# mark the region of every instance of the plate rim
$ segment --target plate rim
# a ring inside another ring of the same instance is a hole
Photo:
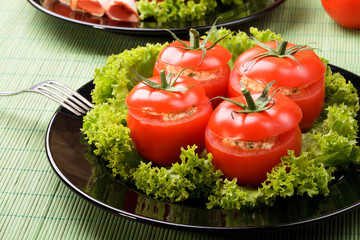
[[[131,34],[140,35],[144,34],[157,33],[161,35],[165,35],[169,33],[162,28],[139,28],[125,27],[104,25],[85,22],[79,20],[66,17],[53,12],[45,8],[36,2],[36,0],[27,0],[31,5],[40,11],[52,17],[68,22],[84,26],[106,31],[124,33]],[[287,0],[275,0],[275,2],[269,6],[255,13],[239,19],[222,23],[216,24],[217,27],[230,27],[236,24],[239,24],[260,17],[266,13],[276,8],[285,2]],[[185,27],[181,28],[169,28],[167,29],[175,33],[187,33],[190,27]],[[192,27],[199,31],[205,31],[210,29],[212,25],[206,25],[204,26],[200,26]]]
[[[298,227],[310,224],[313,224],[317,222],[339,216],[348,212],[360,206],[360,199],[353,203],[336,211],[330,212],[317,217],[313,217],[308,219],[290,222],[288,223],[259,226],[222,227],[219,227],[192,225],[170,222],[154,219],[149,217],[127,212],[127,211],[111,206],[94,198],[76,186],[65,176],[56,163],[51,153],[50,138],[51,128],[56,117],[63,108],[60,106],[55,112],[48,125],[45,136],[45,148],[46,154],[51,166],[60,179],[74,192],[89,202],[112,213],[137,222],[150,224],[162,227],[167,227],[178,230],[197,231],[235,232],[273,230],[277,230]],[[339,72],[343,75],[350,75],[354,76],[360,80],[360,76],[354,73],[337,66],[328,63],[333,73]],[[77,92],[86,87],[94,81],[92,80],[77,88]]]

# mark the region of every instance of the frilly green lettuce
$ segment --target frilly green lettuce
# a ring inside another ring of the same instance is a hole
[[[186,149],[182,148],[182,152],[180,156],[181,162],[173,164],[170,168],[160,167],[154,167],[151,162],[147,163],[142,162],[133,174],[135,184],[137,188],[143,191],[148,195],[153,196],[158,199],[166,200],[171,202],[182,201],[186,199],[191,195],[194,197],[199,197],[206,194],[211,191],[215,183],[220,177],[222,175],[221,171],[215,169],[211,162],[212,158],[211,154],[209,154],[203,158],[198,156],[195,151],[197,147],[195,145]]]
[[[196,145],[182,150],[179,162],[170,167],[158,167],[140,158],[131,142],[130,131],[126,126],[126,118],[127,110],[124,99],[132,85],[132,76],[128,68],[133,69],[147,77],[151,76],[158,53],[167,44],[148,44],[144,47],[138,47],[110,57],[105,65],[95,71],[95,86],[92,95],[95,106],[84,118],[83,131],[85,141],[94,149],[94,153],[102,160],[115,177],[130,182],[146,194],[155,198],[172,202],[184,201],[189,198],[196,198],[207,199],[207,208],[219,207],[225,209],[232,209],[251,208],[274,204],[278,198],[284,198],[296,195],[303,196],[327,195],[329,193],[328,184],[333,178],[333,173],[339,169],[345,169],[354,164],[360,164],[359,149],[357,142],[358,123],[355,118],[359,109],[359,100],[356,89],[338,73],[333,74],[328,66],[326,76],[326,99],[324,108],[319,119],[308,133],[303,134],[303,144],[301,156],[296,157],[291,150],[288,156],[282,158],[282,162],[269,173],[266,181],[258,189],[236,185],[236,180],[223,179],[220,170],[216,171],[211,162],[212,158],[211,154],[199,155],[195,154]],[[233,61],[243,52],[256,44],[245,32],[232,33],[220,43],[233,54]],[[255,28],[250,28],[252,35],[262,42],[274,39],[281,40],[280,35],[273,33],[269,30],[261,31]],[[221,28],[216,30],[210,38],[211,41],[227,34],[229,30]]]
[[[124,51],[120,54],[110,56],[104,66],[95,70],[94,79],[95,88],[92,94],[92,100],[95,104],[99,104],[107,102],[113,98],[121,100],[127,95],[129,88],[131,88],[132,75],[129,67],[145,77],[151,77],[156,60],[159,53],[167,44],[157,44],[148,44],[144,47],[140,47],[133,49]]]
[[[84,118],[82,130],[84,133],[84,140],[95,149],[93,151],[96,156],[105,160],[108,168],[111,169],[113,175],[119,177],[123,180],[127,180],[132,177],[131,173],[136,166],[140,164],[140,159],[133,146],[130,136],[130,129],[126,127],[126,122],[127,110],[124,104],[110,100],[110,102],[96,105],[94,107]]]
[[[161,1],[155,0],[138,0],[136,4],[139,14],[140,20],[145,20],[149,18],[154,18],[157,22],[162,23],[168,23],[177,21],[179,22],[184,21],[188,21],[204,19],[206,15],[214,11],[217,6],[218,8],[219,3],[225,5],[233,5],[242,6],[244,5],[243,0],[165,0]],[[261,4],[265,3],[263,0]],[[256,3],[259,4],[258,0]],[[252,6],[248,6],[247,8]]]
[[[157,0],[140,0],[135,3],[139,11],[139,16],[141,20],[151,17],[155,18],[156,21],[161,23],[179,21],[186,21],[197,20],[202,18],[208,13],[212,12],[216,8],[217,4],[217,0],[203,0],[195,1],[191,0],[187,1],[183,0],[166,0],[157,2]]]

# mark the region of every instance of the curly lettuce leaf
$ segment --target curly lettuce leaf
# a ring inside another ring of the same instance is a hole
[[[126,50],[119,54],[110,56],[104,66],[95,70],[94,79],[95,88],[92,93],[92,99],[95,104],[99,104],[107,102],[112,98],[121,99],[125,97],[129,90],[129,84],[132,80],[132,74],[129,68],[133,69],[144,77],[148,77],[152,76],[154,65],[160,51],[164,48],[166,44],[161,44],[148,44],[143,47],[138,47],[130,50]]]
[[[140,14],[139,16],[141,20],[152,17],[158,22],[163,23],[167,22],[182,21],[188,21],[197,20],[202,18],[208,13],[212,12],[216,8],[217,4],[217,0],[203,0],[195,1],[191,0],[187,1],[183,0],[166,0],[162,1],[152,0],[140,0],[135,2]]]
[[[333,178],[331,174],[336,168],[327,168],[314,157],[312,153],[304,152],[297,158],[291,150],[289,155],[283,158],[281,164],[275,167],[271,173],[269,174],[267,179],[259,190],[264,193],[265,199],[267,201],[272,200],[277,194],[281,197],[287,197],[295,195],[301,195],[299,196],[307,195],[311,197],[320,194],[327,195],[329,191],[328,184]],[[270,191],[276,194],[269,194]]]
[[[312,152],[315,159],[320,163],[324,164],[326,167],[335,166],[339,168],[346,168],[350,163],[360,164],[360,149],[357,143],[358,121],[355,119],[356,115],[356,111],[354,111],[354,106],[345,105],[344,102],[340,104],[334,104],[328,107],[324,110],[327,114],[326,118],[321,123],[317,123],[309,132],[303,135],[304,142],[303,151]]]
[[[326,85],[326,92],[325,107],[334,105],[338,105],[342,103],[348,106],[353,108],[354,113],[359,111],[359,99],[358,94],[356,89],[351,82],[349,82],[339,73],[333,73],[328,65],[327,67],[327,71],[325,75]],[[323,60],[326,65],[328,60]]]
[[[95,147],[94,154],[101,158],[106,160],[107,167],[112,170],[112,174],[119,177],[124,180],[128,180],[131,176],[131,170],[140,163],[140,159],[136,152],[135,148],[133,147],[131,138],[130,137],[130,129],[126,127],[127,108],[124,104],[117,102],[111,101],[111,103],[107,103],[95,105],[93,109],[90,110],[84,118],[83,126],[81,130],[84,135],[84,140],[91,146]]]
[[[189,198],[190,194],[193,197],[200,197],[201,195],[205,195],[211,190],[213,185],[222,175],[221,171],[215,169],[211,162],[213,157],[209,153],[206,158],[200,158],[195,151],[197,147],[195,145],[186,149],[182,148],[180,158],[181,162],[173,164],[170,168],[160,167],[153,166],[151,162],[147,163],[142,162],[133,174],[133,180],[137,188],[143,191],[148,195],[152,196],[157,199],[166,200],[170,202],[175,202],[182,201]]]
[[[359,99],[356,88],[339,73],[332,73],[331,69],[327,66],[327,72],[325,77],[326,83],[326,97],[324,107],[321,116],[309,132],[303,135],[303,139],[305,139],[303,146],[303,151],[313,151],[316,158],[326,166],[336,166],[341,168],[345,168],[352,163],[358,164],[360,160],[359,148],[357,144],[358,121],[356,117],[359,110]]]
[[[290,151],[288,156],[284,157],[281,163],[273,169],[260,188],[254,188],[236,185],[236,178],[231,181],[227,179],[223,181],[219,181],[213,191],[213,194],[208,197],[209,202],[207,204],[207,208],[220,207],[226,210],[248,208],[258,207],[268,205],[272,206],[278,197],[284,198],[296,195],[302,196],[306,195],[311,197],[320,194],[326,195],[329,191],[328,186],[329,181],[333,179],[332,173],[336,168],[326,168],[324,164],[318,164],[311,154],[305,152],[298,157],[294,155],[293,151]]]
[[[260,198],[261,193],[257,189],[249,187],[237,185],[237,179],[229,180],[227,178],[223,180],[219,179],[213,187],[213,192],[208,197],[208,201],[206,204],[207,208],[221,207],[222,209],[226,210],[241,209],[247,207],[251,208],[257,206]]]

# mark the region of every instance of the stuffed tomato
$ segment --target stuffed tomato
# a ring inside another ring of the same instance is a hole
[[[214,111],[210,119],[205,132],[205,138],[206,150],[214,156],[212,162],[215,167],[223,172],[225,177],[230,179],[237,178],[237,184],[242,185],[259,186],[266,178],[269,171],[281,161],[281,157],[286,156],[289,150],[293,150],[297,157],[300,153],[301,149],[302,137],[299,123],[302,117],[301,111],[297,104],[287,97],[277,92],[273,94],[271,98],[267,97],[268,92],[264,94],[258,93],[251,93],[247,89],[242,88],[245,94],[235,98],[225,99]],[[257,98],[256,102],[252,98]]]
[[[230,98],[241,94],[240,86],[240,82],[252,91],[258,91],[270,82],[276,80],[280,92],[290,98],[300,106],[303,116],[300,126],[303,132],[307,131],[315,122],[319,116],[323,107],[325,96],[325,80],[324,76],[326,71],[325,65],[312,49],[303,45],[296,45],[285,42],[272,41],[265,43],[258,43],[258,45],[246,51],[236,60],[235,65],[230,77],[228,92]]]
[[[161,51],[156,62],[153,75],[157,76],[162,69],[168,72],[179,73],[184,67],[191,67],[184,71],[182,75],[190,76],[196,80],[205,88],[206,94],[210,99],[219,96],[227,96],[228,83],[231,71],[228,63],[232,57],[231,53],[225,48],[217,44],[221,39],[214,43],[208,42],[208,39],[200,40],[200,34],[195,30],[190,28],[190,41],[183,41],[173,35],[177,40],[171,43]],[[221,100],[219,99],[212,102],[215,107]]]
[[[185,148],[189,145],[197,144],[199,152],[204,150],[204,132],[208,121],[213,111],[211,105],[203,87],[196,81],[189,77],[183,76],[172,77],[171,74],[165,75],[163,70],[159,76],[148,79],[144,79],[131,90],[126,99],[126,103],[128,107],[127,125],[130,130],[130,136],[139,154],[145,158],[157,164],[167,166],[173,163],[180,161],[179,156],[181,152],[181,147]]]

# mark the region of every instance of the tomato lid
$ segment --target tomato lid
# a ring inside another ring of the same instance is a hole
[[[224,100],[214,111],[209,121],[208,126],[213,133],[223,138],[227,138],[237,140],[259,140],[268,138],[288,131],[296,127],[302,119],[302,113],[297,104],[287,97],[279,93],[275,93],[273,98],[274,104],[270,109],[261,112],[251,113],[236,113],[233,111],[239,111],[244,109],[228,101]],[[241,96],[230,99],[245,104],[246,102],[244,96]],[[252,93],[253,99],[257,99],[262,93]]]
[[[203,50],[187,50],[179,48],[185,46],[180,43],[181,42],[175,41],[171,43],[160,52],[158,60],[163,63],[182,67],[193,67],[197,69],[205,69],[212,68],[225,65],[229,62],[232,57],[231,53],[227,49],[220,45],[216,45],[212,48],[206,51],[204,59],[202,61],[203,54]],[[210,46],[212,43],[207,41],[206,47]],[[182,41],[187,44],[191,43],[188,41]]]
[[[170,112],[188,108],[189,107],[199,104],[205,97],[206,99],[205,91],[202,85],[190,77],[184,76],[180,76],[177,80],[173,87],[184,89],[188,89],[180,92],[171,92],[171,91],[155,89],[148,86],[142,82],[138,83],[128,94],[125,101],[129,108],[141,109],[141,110],[157,112]],[[159,84],[161,84],[160,76],[157,77],[149,78],[149,80]]]
[[[295,87],[306,86],[315,82],[323,79],[326,71],[325,65],[313,50],[301,50],[292,55],[296,60],[289,57],[281,57],[268,56],[257,60],[251,63],[249,61],[255,56],[267,52],[267,50],[258,45],[249,49],[239,56],[235,63],[235,69],[240,75],[244,75],[249,78],[265,85],[274,80],[276,80],[278,87],[286,86],[287,87]],[[264,44],[273,48],[276,49],[276,41],[271,41]],[[296,46],[295,44],[288,43],[286,49]]]

